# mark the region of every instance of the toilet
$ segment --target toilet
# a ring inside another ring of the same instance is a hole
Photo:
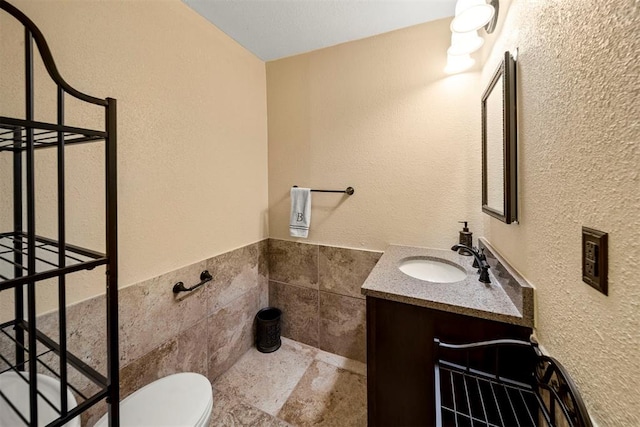
[[[134,392],[120,403],[120,426],[125,427],[161,426],[184,427],[207,427],[213,406],[213,398],[211,384],[207,378],[197,373],[178,373],[157,380]],[[94,426],[99,427],[107,427],[109,422],[106,414]]]
[[[29,378],[29,372],[15,372],[11,371],[0,374],[0,392],[10,400],[28,421],[30,417],[29,394],[29,384],[24,380]],[[58,379],[42,374],[37,374],[37,381],[38,391],[59,409],[60,407],[60,383]],[[12,408],[8,405],[4,399],[0,398],[0,427],[23,426],[24,423]],[[59,417],[59,413],[55,410],[39,395],[37,400],[38,404],[38,427],[45,426]],[[68,409],[70,410],[76,407],[77,403],[69,388],[67,394]],[[66,427],[80,427],[80,417],[78,416],[65,424]]]

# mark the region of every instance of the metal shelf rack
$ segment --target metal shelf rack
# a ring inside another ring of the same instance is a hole
[[[30,132],[32,132],[33,144],[35,149],[50,147],[55,147],[58,143],[61,132],[65,145],[69,145],[103,140],[108,136],[106,132],[60,125],[51,124],[5,117],[0,117],[0,151],[11,151],[13,152],[27,149]]]
[[[116,100],[111,98],[95,98],[73,88],[60,75],[44,37],[35,24],[19,10],[5,0],[0,0],[0,11],[16,19],[24,28],[24,85],[25,105],[24,118],[0,117],[0,156],[10,156],[12,160],[13,195],[3,195],[1,203],[13,204],[13,226],[11,230],[0,230],[0,292],[13,292],[14,312],[12,319],[0,324],[0,339],[11,346],[10,354],[0,352],[0,376],[9,375],[28,384],[28,396],[15,397],[0,391],[0,402],[27,426],[42,425],[43,420],[38,418],[39,406],[46,405],[58,416],[53,420],[47,420],[47,427],[62,426],[103,399],[107,400],[110,427],[118,427],[119,420],[118,305],[116,138]],[[105,203],[105,252],[101,253],[67,243],[65,196],[65,153],[68,146],[84,143],[98,143],[104,146],[105,172],[104,181]],[[66,296],[68,275],[77,271],[93,269],[98,266],[106,266],[106,377],[68,350]],[[36,150],[47,149],[57,152],[57,235],[55,239],[36,235]],[[45,69],[57,88],[56,123],[47,123],[34,120],[35,89],[34,84],[34,45],[41,56]],[[49,287],[54,280],[57,286],[58,312],[57,342],[37,327],[36,294],[38,287],[44,279]],[[65,125],[65,97],[70,97],[104,109],[104,129],[87,129]],[[57,379],[60,394],[58,402],[51,402],[39,388],[39,373]],[[73,409],[68,401],[69,392],[79,403]]]
[[[593,427],[590,418],[576,386],[560,363],[551,357],[542,355],[535,343],[507,339],[457,345],[443,343],[436,339],[435,381],[436,385],[436,426],[473,426],[502,427],[520,426],[563,427]],[[509,361],[510,372],[506,372],[500,361]],[[487,363],[493,367],[489,373],[486,368]]]

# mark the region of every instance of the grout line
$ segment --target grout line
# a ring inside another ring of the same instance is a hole
[[[315,361],[315,357],[310,360],[310,362],[306,367],[304,371],[297,381],[296,383],[291,389],[284,400],[284,401],[277,411],[277,414],[273,416],[280,420],[284,421],[283,419],[278,416],[281,411],[287,403],[300,383],[301,381],[307,373],[309,369],[314,362]]]
[[[322,347],[321,346],[321,306],[320,283],[320,277],[319,254],[319,245],[316,245],[316,265],[317,271],[318,293],[318,300],[317,305],[318,303],[317,312],[317,340],[318,348]]]
[[[321,349],[321,326],[320,328],[321,322],[321,317],[322,319],[321,312],[321,298],[320,291],[318,291],[318,300],[317,321],[317,339],[318,349]]]
[[[349,298],[359,300],[366,301],[366,298],[363,296],[362,298],[353,296],[351,295],[341,294],[339,293],[326,290],[321,290],[318,292],[323,292],[329,294],[337,296]]]
[[[275,280],[269,280],[271,281],[280,284],[297,287],[299,288],[312,290],[315,291],[319,291],[319,289],[293,283],[284,282]]]
[[[243,393],[239,393],[239,395],[231,396],[231,394],[226,394],[231,398],[234,405],[241,403],[262,414],[267,414],[272,419],[276,419],[289,425],[292,425],[280,416],[282,410],[290,400],[296,391],[302,380],[309,374],[309,370],[312,365],[317,362],[321,362],[326,363],[337,369],[342,369],[354,375],[363,375],[345,367],[341,367],[319,359],[318,355],[323,353],[341,358],[358,363],[363,363],[346,357],[324,351],[299,341],[288,338],[286,339],[294,344],[289,350],[298,356],[303,356],[309,349],[314,350],[314,354],[309,359],[303,370],[295,383],[290,387],[288,391],[283,397],[282,403],[275,408],[275,415],[259,408],[245,398]],[[229,393],[227,388],[219,389],[214,385],[214,391],[222,393]],[[241,372],[237,366],[240,359],[228,370],[236,370],[236,372]],[[255,348],[251,348],[245,354],[251,351],[255,351]],[[303,360],[308,359],[304,356]]]
[[[309,369],[314,363],[316,360],[317,351],[311,358],[309,362],[305,369],[287,395],[282,404],[278,410],[275,416],[278,420],[285,421],[278,416],[282,409],[287,403],[300,383],[307,373]],[[315,350],[319,350],[319,348],[310,345],[299,341],[288,338],[288,340],[292,341],[299,345],[301,345],[305,347],[309,347]],[[297,354],[303,354],[300,352],[294,347],[293,351]]]
[[[345,370],[357,375],[362,375],[366,377],[366,363],[358,360],[349,358],[329,351],[320,349],[318,347],[318,351],[313,359],[317,361],[328,364],[338,369]],[[347,361],[346,365],[353,364],[358,364],[364,366],[365,373],[363,374],[352,369],[346,366],[338,366],[326,360],[323,360],[321,355],[322,353],[329,355],[329,357],[334,357],[342,359]]]

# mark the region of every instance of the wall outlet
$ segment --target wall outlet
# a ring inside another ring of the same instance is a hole
[[[588,260],[585,261],[585,266],[586,276],[597,276],[596,272],[595,263],[595,262]]]
[[[608,237],[607,233],[586,227],[582,227],[582,276],[583,281],[606,295],[608,294],[607,270],[608,270]]]

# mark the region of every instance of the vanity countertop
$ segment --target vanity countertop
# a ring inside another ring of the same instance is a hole
[[[478,274],[472,266],[473,257],[459,255],[455,251],[394,245],[388,247],[362,286],[361,291],[363,295],[476,317],[519,325],[533,327],[533,288],[500,258],[485,241],[481,240],[481,245],[485,247],[485,253],[490,266],[489,272],[491,283],[487,284],[478,281]],[[398,267],[403,259],[416,256],[437,258],[450,261],[463,267],[467,273],[466,279],[452,283],[439,283],[423,281],[404,274]]]

